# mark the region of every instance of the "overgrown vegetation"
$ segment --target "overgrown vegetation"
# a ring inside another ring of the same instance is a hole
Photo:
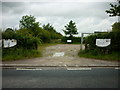
[[[14,47],[6,48],[2,47],[2,59],[3,61],[10,60],[14,60],[26,58],[36,57],[41,56],[41,53],[42,49],[41,51],[39,50],[38,49],[39,46],[45,43],[50,43],[56,40],[57,42],[57,40],[62,38],[62,35],[55,30],[53,26],[49,24],[45,25],[42,27],[40,27],[40,23],[38,22],[36,22],[36,18],[34,16],[30,15],[31,16],[27,15],[25,17],[24,15],[20,21],[20,29],[16,30],[11,29],[13,28],[8,28],[2,32],[2,39],[16,39],[17,41],[17,45]]]
[[[36,50],[32,49],[28,49],[20,48],[13,47],[15,48],[8,48],[2,49],[2,61],[7,61],[11,60],[9,61],[13,60],[26,59],[36,57],[41,57],[42,55],[41,51]]]
[[[78,55],[82,57],[93,58],[101,59],[112,60],[120,60],[120,39],[119,41],[120,37],[120,22],[115,22],[112,26],[112,30],[109,32],[104,33],[100,33],[92,35],[89,36],[85,38],[85,49],[84,51],[80,51]],[[110,10],[106,10],[106,12],[110,14],[109,16],[120,16],[120,12],[119,8],[120,10],[120,5],[116,6],[118,5],[116,5],[110,4],[112,8]],[[100,47],[96,46],[96,39],[111,39],[111,44],[109,46],[105,47]],[[120,4],[120,2],[118,3]]]
[[[65,36],[61,39],[62,43],[67,44],[80,44],[81,42],[81,37],[67,37]],[[67,40],[72,40],[72,42],[67,42]]]
[[[81,57],[91,58],[103,60],[116,61],[120,61],[120,52],[112,52],[108,54],[101,53],[97,50],[96,49],[94,50],[84,50],[79,52],[78,55]]]
[[[77,29],[75,24],[76,23],[71,20],[66,26],[65,24],[65,29],[63,30],[66,36],[64,36],[58,32],[56,30],[50,23],[46,24],[47,25],[39,26],[42,25],[38,22],[36,22],[36,18],[34,16],[30,15],[25,15],[27,16],[23,16],[19,24],[19,28],[17,31],[16,29],[8,28],[6,30],[2,31],[2,39],[15,39],[17,40],[17,44],[15,47],[9,48],[3,48],[2,46],[2,59],[3,61],[10,60],[15,60],[19,59],[30,58],[35,57],[42,56],[41,52],[42,52],[44,46],[49,45],[51,44],[49,43],[67,43],[67,40],[72,40],[71,44],[80,43],[81,37],[74,37],[74,34],[78,34]],[[79,52],[79,56],[87,57],[90,58],[94,58],[112,60],[120,60],[119,57],[120,59],[119,53],[120,55],[120,22],[115,22],[112,26],[112,31],[110,32],[95,34],[96,35],[91,35],[85,38],[84,45],[85,43],[85,50]],[[111,9],[110,10],[106,10],[107,13],[111,15],[108,16],[120,16],[120,5],[117,5],[109,4],[111,5]],[[109,46],[105,47],[98,47],[95,45],[96,41],[96,39],[108,39],[106,38],[111,39],[111,43]],[[119,3],[120,4],[120,0]],[[67,36],[68,34],[68,38]]]
[[[74,22],[71,20],[66,26],[65,24],[65,29],[63,29],[64,32],[66,36],[65,36],[61,39],[62,43],[73,44],[78,44],[76,43],[80,44],[81,37],[74,37],[75,34],[78,34],[75,22]],[[67,40],[71,40],[71,42],[67,42]]]
[[[120,31],[115,30],[119,27],[115,27],[114,28],[115,24],[116,24],[119,26],[120,24],[120,23],[115,23],[114,25],[113,23],[112,31],[111,32],[101,33],[93,35],[91,35],[85,38],[85,50],[80,52],[79,51],[79,56],[82,56],[92,58],[104,59],[115,60],[120,60],[119,57],[120,59],[119,53],[120,55],[120,39],[119,41],[120,37]],[[111,44],[109,46],[105,47],[100,47],[96,46],[96,39],[111,39]]]
[[[65,35],[69,35],[69,37],[73,37],[73,35],[78,34],[77,29],[75,24],[76,23],[71,20],[69,23],[69,24],[66,25],[64,30],[63,30],[65,34]]]

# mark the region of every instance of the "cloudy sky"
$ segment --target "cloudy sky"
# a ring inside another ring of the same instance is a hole
[[[32,1],[24,0],[20,0],[18,3],[18,0],[3,0],[2,3],[1,8],[2,6],[2,26],[4,29],[10,27],[15,28],[19,28],[19,20],[25,15],[32,15],[37,19],[35,20],[41,23],[40,27],[41,26],[44,24],[50,23],[51,24],[55,27],[56,30],[64,35],[63,31],[62,30],[66,24],[68,24],[70,20],[73,20],[76,24],[79,34],[78,37],[80,34],[81,33],[99,31],[107,31],[111,29],[111,25],[115,22],[116,22],[118,18],[116,17],[109,17],[105,10],[110,9],[110,3],[116,3],[116,0],[30,0]],[[34,2],[35,1],[37,2]]]

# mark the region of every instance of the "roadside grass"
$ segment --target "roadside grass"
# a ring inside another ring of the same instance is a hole
[[[56,43],[45,43],[47,44],[43,44],[39,45],[38,49],[37,50],[31,49],[16,48],[14,48],[16,47],[4,49],[2,51],[2,61],[11,61],[23,59],[23,60],[26,59],[34,58],[38,57],[42,57],[42,53],[43,51],[46,47],[56,45]]]
[[[9,48],[11,49],[2,51],[2,61],[12,61],[21,59],[25,59],[37,57],[41,57],[41,52],[36,50],[27,49],[19,48],[20,49],[16,48]]]
[[[89,51],[81,50],[83,51],[79,51],[78,56],[81,57],[89,58],[98,59],[112,61],[120,61],[120,52],[112,52],[108,54],[99,53],[99,52],[94,53],[93,51]]]

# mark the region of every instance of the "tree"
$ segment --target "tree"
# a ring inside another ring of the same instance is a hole
[[[20,21],[20,26],[19,24],[20,29],[24,28],[25,29],[34,29],[35,27],[39,27],[39,22],[36,22],[36,18],[34,16],[30,15],[31,16],[26,15],[25,17],[24,15]]]
[[[120,22],[115,22],[112,26],[112,32],[120,32]]]
[[[49,23],[45,25],[44,23],[43,28],[45,30],[51,31],[49,32],[54,31],[55,33],[55,30],[53,26],[51,25],[50,24],[50,23]]]
[[[110,3],[111,8],[110,9],[105,11],[106,12],[110,14],[109,16],[111,17],[114,16],[120,16],[120,1],[118,1],[118,5],[114,5]]]
[[[8,28],[3,32],[2,33],[2,38],[5,39],[12,39],[16,38],[16,34],[14,30],[12,28]]]
[[[30,15],[31,16],[26,15],[25,17],[24,15],[20,21],[20,26],[19,24],[21,30],[22,29],[26,29],[30,31],[31,34],[32,32],[33,36],[35,36],[36,38],[38,31],[37,30],[39,27],[39,22],[36,22],[36,18],[34,16]]]
[[[4,31],[7,32],[13,32],[15,31],[11,28],[8,28]]]
[[[77,29],[75,24],[72,20],[69,22],[70,23],[65,26],[65,30],[63,30],[66,35],[70,35],[70,37],[73,37],[73,34],[78,34]]]
[[[51,38],[52,39],[57,39],[62,37],[62,35],[56,31],[52,25],[51,26],[49,22],[48,24],[44,25],[46,24],[43,25],[43,29],[47,31],[49,31]]]

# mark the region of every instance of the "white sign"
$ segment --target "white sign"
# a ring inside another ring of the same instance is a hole
[[[96,39],[96,46],[101,47],[105,47],[111,44],[111,39]]]
[[[16,45],[17,44],[17,40],[13,39],[9,40],[11,39],[4,40],[6,39],[3,39],[3,43],[5,48],[8,47],[12,47]]]
[[[72,40],[67,40],[67,42],[72,42]]]

